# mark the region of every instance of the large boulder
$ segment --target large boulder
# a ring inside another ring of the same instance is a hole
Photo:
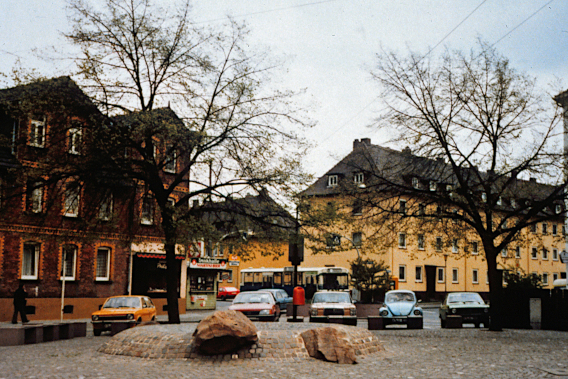
[[[350,364],[357,363],[356,358],[355,351],[349,340],[346,332],[342,329],[331,327],[322,327],[320,328],[311,329],[301,333],[304,343],[309,355],[312,357],[342,364]]]
[[[251,321],[243,314],[239,312],[231,310],[225,311],[218,311],[202,320],[198,325],[193,335],[195,346],[201,354],[210,355],[227,354],[235,351],[244,346],[250,345],[254,343],[258,340],[257,329]]]

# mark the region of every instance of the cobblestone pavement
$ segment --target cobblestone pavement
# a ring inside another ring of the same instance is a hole
[[[219,362],[180,359],[160,360],[108,355],[96,351],[110,336],[80,338],[22,346],[0,347],[0,378],[197,378],[201,379],[212,378],[263,378],[397,378],[555,378],[568,377],[568,333],[562,332],[523,330],[508,330],[498,333],[472,328],[457,330],[411,330],[399,329],[372,332],[381,340],[385,350],[362,358],[357,365],[343,365],[315,360],[302,359],[297,361],[273,362],[267,359],[241,359]],[[259,323],[259,329],[295,330],[301,324],[281,323]],[[181,324],[190,331],[196,327],[194,323]],[[366,323],[360,323],[360,327],[366,327]]]

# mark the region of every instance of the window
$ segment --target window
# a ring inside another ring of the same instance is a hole
[[[559,204],[558,203],[555,207],[555,213],[558,214],[562,212],[562,206]]]
[[[481,195],[482,202],[487,202],[487,193],[483,192]]]
[[[505,248],[501,250],[501,255],[503,258],[507,258],[508,254],[508,252],[506,248]]]
[[[100,220],[107,221],[111,219],[112,218],[113,206],[113,194],[110,192],[108,192],[101,202],[99,210],[99,216],[98,216]]]
[[[545,286],[549,284],[549,274],[547,273],[543,273],[542,276],[542,280],[544,286],[545,284]]]
[[[417,282],[421,282],[423,281],[422,276],[422,266],[416,266],[415,269],[415,281]]]
[[[472,272],[472,283],[474,284],[478,284],[479,282],[478,273],[478,269],[473,269]]]
[[[174,149],[166,158],[166,161],[164,167],[164,171],[170,173],[176,173],[177,163],[177,153]]]
[[[420,250],[424,250],[425,248],[425,242],[424,235],[422,234],[418,234],[417,237],[418,249]]]
[[[531,224],[530,226],[530,230],[532,233],[536,233],[537,231],[537,225],[535,224]]]
[[[331,233],[326,236],[326,242],[327,248],[332,248],[341,244],[341,236],[336,234]]]
[[[96,273],[96,281],[108,281],[110,278],[110,248],[102,247],[97,250]]]
[[[496,205],[500,205],[499,206],[503,204],[502,198],[500,197],[499,197],[496,203]]]
[[[77,247],[74,245],[66,245],[62,247],[61,268],[61,280],[65,275],[65,280],[75,280],[76,265],[76,261]]]
[[[141,217],[141,223],[145,225],[152,225],[154,220],[152,199],[149,197],[145,197],[143,200],[142,206]]]
[[[542,226],[542,232],[543,234],[547,234],[548,230],[547,225],[547,223],[543,223]]]
[[[473,255],[477,255],[479,252],[479,246],[477,241],[472,241],[471,246]]]
[[[548,249],[544,248],[542,250],[542,259],[544,260],[548,260]]]
[[[515,258],[521,258],[521,250],[520,246],[516,246],[515,251]]]
[[[398,243],[398,247],[401,248],[406,248],[406,234],[404,233],[399,233]]]
[[[556,236],[558,232],[558,229],[557,224],[552,224],[552,235]]]
[[[445,280],[445,271],[443,267],[438,267],[437,270],[437,282],[439,283],[443,283]]]
[[[459,273],[458,268],[453,268],[452,271],[452,283],[458,283],[459,281]]]
[[[40,120],[31,120],[30,131],[30,138],[29,143],[31,146],[43,148],[45,147],[46,127],[45,117]]]
[[[355,199],[357,200],[354,200],[352,208],[352,214],[355,215],[361,215],[362,213],[363,206],[362,205],[362,201],[359,199]]]
[[[536,247],[532,247],[531,252],[531,259],[533,259],[533,260],[537,259],[538,253],[538,251]]]
[[[435,246],[436,251],[442,251],[443,244],[442,243],[442,238],[440,237],[436,237],[436,241]]]
[[[69,136],[68,145],[68,153],[73,154],[77,155],[81,153],[82,134],[81,129],[75,128],[73,128],[69,130],[68,138]]]
[[[517,203],[515,199],[511,199],[510,202],[512,208],[516,208],[517,207]]]
[[[328,178],[328,182],[327,186],[329,187],[333,187],[338,185],[338,176],[336,175],[329,175]]]
[[[364,183],[364,174],[362,173],[355,173],[354,176],[354,183],[360,184]]]
[[[39,259],[40,245],[35,243],[24,243],[23,251],[22,264],[21,279],[28,280],[38,280],[38,267]]]
[[[426,211],[426,207],[425,204],[419,204],[418,211],[418,215],[425,215]]]
[[[356,232],[352,234],[352,241],[353,245],[358,247],[362,245],[362,233],[360,232]]]
[[[67,185],[64,196],[64,216],[69,217],[78,217],[79,213],[80,197],[80,188],[76,185]]]
[[[558,261],[559,258],[558,249],[554,248],[552,251],[552,258],[554,261]]]
[[[399,212],[404,215],[405,213],[406,215],[406,200],[401,200],[403,199],[399,200]]]
[[[406,266],[404,265],[400,265],[399,268],[399,281],[401,282],[405,282],[406,280]]]
[[[432,191],[436,191],[437,187],[436,182],[434,181],[430,181],[429,184],[429,190]]]
[[[452,241],[452,252],[454,253],[458,253],[459,249],[458,244],[458,239],[454,238]]]
[[[43,210],[43,183],[39,182],[34,182],[29,184],[28,193],[30,198],[28,208],[31,212],[36,213],[41,213]]]
[[[419,189],[420,185],[419,179],[417,177],[413,177],[412,180],[412,187],[416,189]]]

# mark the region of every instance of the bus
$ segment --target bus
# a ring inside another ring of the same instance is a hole
[[[304,288],[306,298],[310,299],[316,291],[325,290],[332,290],[349,291],[349,271],[341,267],[297,267],[297,286]],[[291,297],[293,293],[293,267],[286,267],[282,268],[250,268],[241,270],[241,280],[240,291],[253,291],[268,288],[275,288],[284,289]]]

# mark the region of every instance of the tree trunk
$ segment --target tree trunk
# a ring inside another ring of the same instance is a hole
[[[486,258],[488,267],[489,283],[490,314],[491,320],[489,330],[494,331],[502,331],[502,297],[503,281],[502,270],[497,269],[497,252],[495,248],[486,248]]]
[[[173,324],[180,324],[178,301],[179,274],[176,268],[175,247],[176,243],[175,232],[171,223],[164,218],[163,223],[163,227],[165,235],[165,240],[166,262],[167,266],[166,271],[167,297],[167,301],[168,323]]]

